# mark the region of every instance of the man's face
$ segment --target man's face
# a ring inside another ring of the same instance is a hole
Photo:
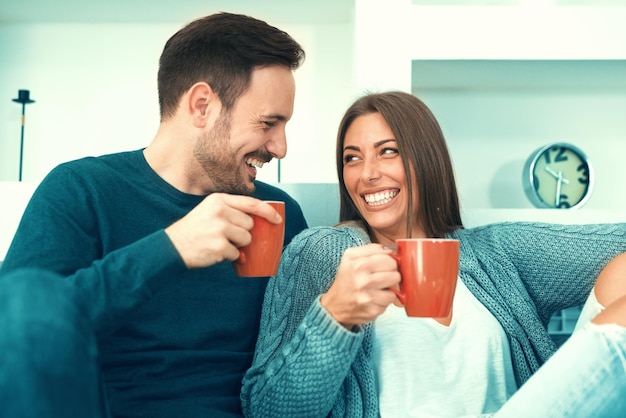
[[[252,73],[249,88],[238,98],[231,112],[223,112],[215,122],[196,143],[194,154],[213,184],[213,191],[250,195],[253,192],[257,169],[273,158],[284,158],[287,149],[285,127],[292,115],[295,95],[295,81],[291,69],[284,66],[270,66],[256,69]]]

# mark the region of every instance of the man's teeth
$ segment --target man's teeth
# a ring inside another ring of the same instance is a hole
[[[247,160],[246,158],[246,163],[251,166],[259,168],[262,168],[264,164],[265,163],[261,161],[256,159],[248,158]]]
[[[374,194],[364,195],[365,200],[368,205],[375,206],[385,204],[391,201],[394,197],[398,195],[398,191],[388,191],[384,192],[380,192]]]

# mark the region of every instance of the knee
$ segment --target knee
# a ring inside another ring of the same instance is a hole
[[[67,279],[49,271],[29,269],[4,272],[0,277],[0,371],[0,410],[14,411],[23,417],[36,410],[54,411],[59,416],[78,416],[72,411],[83,406],[89,407],[97,404],[97,394],[98,354],[96,341],[90,324],[77,303],[72,286],[68,284]],[[79,416],[96,416],[92,413],[84,413]],[[36,416],[53,416],[49,413],[43,413]]]
[[[0,278],[0,323],[4,323],[4,332],[21,333],[28,333],[31,327],[44,331],[49,326],[51,332],[64,324],[76,324],[77,318],[81,315],[75,301],[73,290],[62,277],[55,273],[46,270],[29,268],[16,270],[2,274]]]
[[[57,302],[66,301],[72,297],[68,286],[63,277],[54,272],[42,269],[30,268],[22,268],[3,273],[0,277],[0,306],[15,305],[24,305],[23,308],[33,307],[39,304],[45,304],[49,306]]]
[[[617,324],[626,327],[626,294],[618,299],[609,304],[606,308],[592,320],[593,323],[598,324]]]
[[[622,253],[611,260],[601,272],[595,284],[594,291],[597,299],[600,304],[607,307],[621,297],[626,295],[626,253]]]

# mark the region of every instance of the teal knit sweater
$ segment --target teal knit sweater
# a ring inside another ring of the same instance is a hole
[[[45,269],[60,273],[84,304],[98,342],[100,368],[112,416],[161,418],[184,417],[241,417],[239,396],[241,380],[252,361],[267,278],[244,278],[236,276],[231,262],[225,261],[206,268],[188,269],[163,229],[185,215],[205,198],[183,193],[166,182],[151,169],[140,150],[67,162],[55,168],[41,183],[28,205],[0,273],[25,267]],[[255,198],[286,201],[285,243],[307,226],[298,203],[284,192],[267,184],[256,182]]]
[[[335,321],[321,305],[318,299],[332,284],[345,248],[370,243],[367,233],[356,227],[320,227],[307,230],[299,234],[286,249],[278,274],[270,280],[266,292],[255,358],[243,381],[242,400],[244,415],[251,417],[378,417],[378,402],[371,356],[372,344],[372,325],[368,324],[354,331],[349,331]],[[501,223],[470,229],[460,229],[448,235],[461,241],[460,277],[468,288],[490,311],[500,323],[508,337],[516,380],[520,387],[554,352],[556,348],[546,329],[552,313],[584,303],[598,274],[611,258],[626,250],[626,224],[572,225],[557,225],[533,223]]]

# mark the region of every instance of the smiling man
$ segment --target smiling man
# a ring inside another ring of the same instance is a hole
[[[237,278],[230,262],[239,256],[239,247],[249,244],[253,214],[277,223],[279,215],[261,200],[280,200],[286,203],[285,243],[307,226],[299,205],[284,192],[256,180],[256,171],[273,158],[284,158],[286,151],[285,125],[292,116],[295,92],[294,70],[300,66],[305,56],[299,44],[283,31],[248,16],[220,13],[193,21],[168,39],[160,59],[158,81],[161,121],[157,134],[145,149],[77,160],[59,165],[43,180],[28,206],[4,262],[0,282],[0,417],[229,417],[242,415],[239,396],[243,374],[252,363],[266,278]]]

